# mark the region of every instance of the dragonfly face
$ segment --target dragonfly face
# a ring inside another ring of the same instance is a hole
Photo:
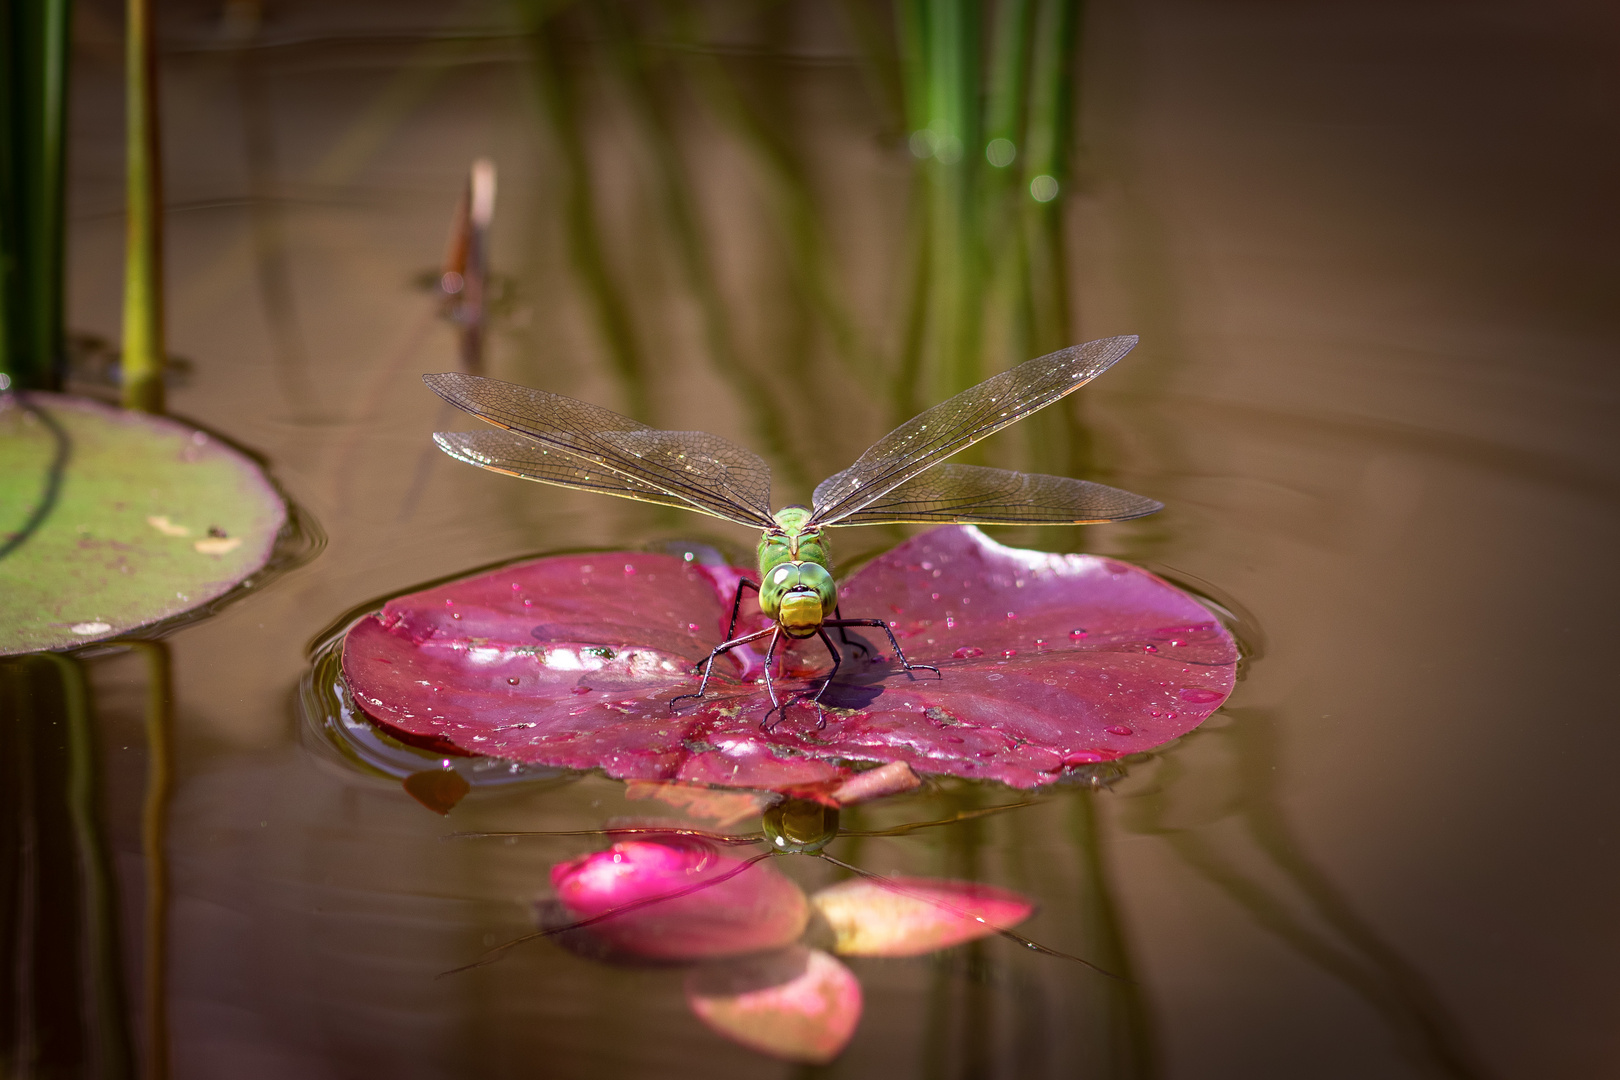
[[[802,561],[785,561],[776,565],[764,578],[760,588],[760,605],[763,613],[778,623],[790,637],[806,638],[814,635],[826,619],[831,616],[837,603],[836,586],[830,572],[818,563]]]

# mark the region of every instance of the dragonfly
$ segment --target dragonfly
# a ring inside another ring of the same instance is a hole
[[[881,629],[908,679],[937,667],[908,660],[887,620],[842,617],[826,528],[896,524],[1053,525],[1099,524],[1138,518],[1164,508],[1158,501],[1104,485],[1077,479],[948,462],[948,458],[1075,391],[1124,357],[1139,340],[1133,335],[1099,339],[1021,363],[922,412],[869,447],[852,465],[817,485],[810,506],[791,505],[772,511],[770,466],[753,452],[705,432],[661,430],[577,399],[466,373],[424,374],[424,383],[447,402],[500,429],[434,433],[436,445],[456,460],[523,479],[690,510],[762,530],[757,549],[758,581],[740,579],[725,640],[707,655],[697,692],[675,696],[669,706],[705,698],[717,658],[768,636],[763,675],[771,705],[760,725],[767,733],[786,716],[786,705],[806,700],[817,709],[817,727],[826,726],[821,701],[844,659],[827,631],[834,628],[849,647],[848,628]],[[833,663],[817,689],[779,699],[769,671],[779,643],[783,639],[820,638]],[[768,627],[735,637],[745,589],[755,592]]]

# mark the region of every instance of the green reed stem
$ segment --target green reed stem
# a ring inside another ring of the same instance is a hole
[[[991,349],[993,364],[1009,366],[1036,355],[1029,342],[1029,279],[1022,223],[1022,157],[1028,153],[1023,139],[1028,100],[1028,78],[1034,8],[1033,0],[1005,0],[995,11],[986,101],[986,115],[980,191],[980,219],[986,279],[981,290],[986,308],[986,343],[1000,342],[1000,349]]]
[[[633,322],[628,293],[611,266],[600,231],[591,169],[580,123],[579,96],[566,59],[571,44],[563,40],[552,6],[538,0],[518,0],[517,6],[527,22],[536,81],[542,105],[557,142],[565,172],[564,212],[571,260],[595,312],[598,328],[608,348],[609,358],[631,416],[644,421],[651,419],[642,349]]]
[[[664,103],[668,99],[653,84],[646,53],[633,38],[625,12],[617,4],[601,3],[593,7],[602,22],[614,67],[627,92],[631,110],[655,163],[657,191],[663,213],[675,241],[676,251],[702,315],[707,351],[714,369],[742,399],[755,438],[772,456],[773,462],[788,482],[807,487],[810,483],[783,419],[786,411],[772,384],[745,362],[737,347],[729,314],[702,229],[696,197]]]
[[[63,302],[63,253],[65,154],[64,134],[71,0],[13,0],[0,9],[0,376],[0,382],[20,388],[51,389],[60,386],[64,357]]]
[[[127,226],[122,365],[124,407],[154,414],[165,411],[163,372],[165,352],[162,281],[161,164],[153,10],[154,0],[127,0],[126,72]]]
[[[1027,243],[1030,251],[1030,275],[1034,305],[1033,345],[1038,354],[1071,344],[1067,270],[1063,239],[1066,186],[1070,183],[1070,162],[1079,22],[1079,0],[1040,0],[1032,52],[1028,117],[1025,142],[1028,151],[1024,170]],[[1056,184],[1055,194],[1045,199],[1038,198],[1052,189],[1041,181],[1045,178]]]
[[[782,134],[794,127],[790,122],[774,123],[762,116],[756,105],[716,56],[694,47],[687,54],[699,88],[722,121],[729,125],[741,144],[754,155],[771,187],[770,205],[784,239],[788,265],[796,291],[822,323],[846,372],[869,387],[877,385],[877,370],[870,350],[864,346],[847,299],[840,288],[822,225],[824,216],[808,182],[809,172]],[[696,46],[697,37],[691,17],[686,19],[688,41]]]

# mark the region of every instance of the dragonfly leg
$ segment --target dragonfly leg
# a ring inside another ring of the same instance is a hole
[[[757,594],[760,589],[760,585],[743,577],[739,582],[735,593],[733,607],[726,635],[728,641],[734,635],[739,616],[742,597],[744,588],[752,588]]]
[[[768,733],[774,725],[770,721],[771,714],[777,714],[778,724],[785,716],[785,711],[776,694],[770,673],[770,667],[779,638],[780,627],[773,627],[771,640],[764,661],[764,674],[766,686],[772,705],[761,722],[761,729]]]
[[[883,629],[891,643],[897,658],[905,671],[909,673],[915,669],[923,669],[933,671],[937,676],[940,672],[936,666],[909,662],[887,622],[876,619],[835,619],[826,621],[822,626],[832,626],[841,628],[845,626],[866,626]]]
[[[778,628],[774,626],[742,637],[729,640],[714,648],[703,665],[703,674],[699,690],[695,693],[684,694],[676,696],[669,703],[671,712],[675,711],[676,702],[689,698],[700,699],[704,696],[707,684],[711,676],[713,663],[717,657],[739,646],[755,640],[767,634],[774,634]],[[768,686],[769,672],[769,662],[767,658],[766,672]],[[775,639],[773,635],[773,649]]]
[[[833,681],[841,665],[842,657],[824,628],[818,630],[819,636],[828,649],[833,661],[833,665],[818,691],[808,699],[817,707],[818,717],[817,727],[819,731],[826,727],[825,715],[821,705],[821,698]]]
[[[871,649],[864,641],[858,638],[851,638],[842,624],[843,619],[840,606],[835,605],[834,615],[835,619],[834,625],[838,625],[840,640],[847,646],[858,649],[865,655],[871,655]]]

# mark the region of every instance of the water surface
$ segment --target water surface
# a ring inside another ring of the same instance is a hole
[[[1100,794],[1070,788],[1033,812],[859,849],[871,869],[978,877],[1039,898],[1032,937],[1129,966],[1129,985],[991,942],[929,960],[859,964],[869,1010],[837,1076],[1590,1077],[1620,1068],[1612,1022],[1617,896],[1611,619],[1620,476],[1616,470],[1616,23],[1600,5],[1359,5],[1110,0],[1086,6],[1079,161],[1066,186],[1062,292],[1072,340],[1138,332],[1143,345],[1062,417],[994,444],[990,459],[1088,475],[1163,500],[1163,515],[1114,528],[1004,532],[1009,542],[1129,557],[1206,590],[1241,613],[1257,654],[1223,714]],[[916,171],[904,124],[874,88],[846,22],[812,6],[722,10],[708,47],[794,156],[824,251],[795,247],[779,206],[794,193],[700,87],[681,42],[641,20],[698,222],[698,263],[682,243],[636,103],[589,25],[561,37],[604,252],[631,337],[613,341],[568,223],[579,198],[519,20],[503,5],[270,3],[246,32],[205,2],[163,8],[171,345],[194,365],[171,407],[259,450],[331,539],[319,559],[170,641],[176,769],[170,824],[168,1015],[175,1077],[766,1076],[786,1070],[704,1032],[680,1003],[677,977],[597,967],[542,943],[462,977],[434,978],[526,928],[548,864],[584,849],[562,841],[493,846],[440,842],[452,828],[587,828],[627,809],[620,785],[595,777],[477,791],[448,821],[309,741],[296,702],[310,642],[347,610],[421,582],[532,551],[642,546],[674,537],[747,547],[749,536],[706,521],[481,474],[427,453],[427,433],[451,422],[416,375],[456,367],[457,339],[417,280],[435,273],[469,161],[487,154],[499,168],[488,372],[772,451],[780,501],[798,500],[889,426],[893,404],[862,378],[904,353]],[[73,106],[72,327],[116,339],[122,244],[118,5],[80,4]],[[138,967],[144,653],[92,660],[129,964]],[[895,822],[1003,796],[963,788],[870,812]],[[895,535],[851,529],[836,554],[853,557],[893,544]],[[1025,358],[997,331],[984,370]]]

